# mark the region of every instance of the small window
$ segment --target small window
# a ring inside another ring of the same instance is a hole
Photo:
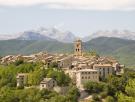
[[[108,69],[108,74],[109,72],[109,67]]]
[[[81,78],[84,79],[84,77]]]
[[[100,73],[101,75],[101,72]]]

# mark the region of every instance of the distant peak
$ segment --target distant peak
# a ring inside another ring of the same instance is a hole
[[[44,27],[43,27],[41,27],[36,30],[40,31],[44,31],[48,29]]]

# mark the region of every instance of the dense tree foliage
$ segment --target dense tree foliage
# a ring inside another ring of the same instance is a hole
[[[16,85],[16,77],[17,73],[28,73],[34,71],[35,67],[41,68],[39,67],[41,66],[37,63],[38,64],[28,63],[23,63],[19,64],[15,65],[17,64],[11,64],[7,66],[5,66],[1,65],[0,68],[0,87],[7,86],[11,87],[15,87]]]
[[[68,94],[66,98],[67,98],[68,102],[77,102],[77,100],[80,94],[79,95],[79,90],[75,87],[71,87],[69,91],[68,90]]]
[[[18,62],[17,60],[14,64],[6,65],[8,66],[1,65],[0,68],[0,87],[7,86],[15,87],[16,85],[16,77],[17,73],[28,73],[28,85],[39,85],[40,81],[44,79],[42,78],[49,77],[53,78],[57,81],[58,85],[63,86],[65,86],[69,84],[70,83],[70,79],[68,75],[65,75],[65,73],[63,71],[59,70],[56,68],[52,68],[46,69],[43,64],[39,62],[40,63],[27,63],[20,60]]]
[[[99,98],[98,94],[93,94],[92,97],[93,101],[98,102],[100,102],[100,98]]]
[[[107,102],[115,102],[114,98],[111,96],[107,96],[106,101]]]
[[[63,71],[55,70],[49,70],[47,74],[47,78],[48,77],[54,78],[57,82],[57,84],[60,86],[64,86],[68,85],[68,84],[70,81],[70,79],[68,75],[65,75]]]
[[[3,87],[2,89],[1,87],[0,94],[0,102],[77,102],[79,94],[78,91],[78,89],[74,87],[71,87],[65,96],[59,94],[54,91],[50,91],[46,89],[42,90],[40,90],[36,88],[31,88],[19,90],[8,88],[10,87]]]
[[[134,97],[135,97],[135,79],[129,79],[129,80],[126,86],[125,91],[129,96]]]
[[[105,88],[107,86],[103,83],[101,83],[89,81],[85,83],[84,84],[84,88],[90,93],[95,93],[102,92]]]
[[[24,61],[22,60],[17,60],[17,62],[16,60],[14,64],[17,66],[24,63]]]
[[[77,102],[78,95],[77,91],[78,92],[77,88],[71,87],[66,95],[66,96],[61,95],[53,91],[45,90],[40,90],[36,88],[37,85],[39,85],[41,80],[43,80],[43,78],[48,77],[54,78],[57,82],[59,86],[68,86],[71,80],[68,75],[67,75],[62,71],[60,69],[54,68],[45,68],[45,66],[41,63],[40,62],[34,63],[27,63],[20,60],[12,64],[6,65],[0,65],[0,102]],[[27,84],[29,87],[23,89],[17,88],[16,87],[16,77],[18,73],[28,73],[28,84]],[[34,86],[34,87],[30,87],[30,86]]]
[[[129,79],[127,84],[125,88],[125,94],[121,92],[118,93],[118,101],[121,102],[135,102],[135,79]]]

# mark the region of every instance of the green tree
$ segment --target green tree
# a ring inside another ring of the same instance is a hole
[[[20,59],[20,60],[15,61],[14,64],[17,66],[24,63],[24,61]]]
[[[58,85],[61,86],[65,86],[69,85],[70,81],[71,81],[69,76],[64,73],[63,71],[55,70],[52,69],[48,71],[50,72],[47,73],[47,77],[52,78],[56,80]]]
[[[10,89],[12,88],[6,87],[2,87],[0,90],[0,101],[3,102],[19,102],[19,100],[14,94],[14,92]]]
[[[97,94],[93,94],[92,97],[93,100],[97,102],[101,101],[100,100],[99,96]]]
[[[104,91],[100,93],[101,98],[103,98],[103,99],[107,97],[108,93],[105,91]]]
[[[129,80],[126,86],[125,91],[128,95],[129,96],[134,97],[135,99],[135,79],[129,79]]]
[[[79,90],[75,87],[71,87],[68,92],[66,96],[66,102],[78,102],[78,99],[80,95]]]
[[[29,73],[28,78],[28,84],[31,85],[39,85],[41,81],[42,81],[45,76],[44,72],[40,69],[37,69],[39,70],[35,70],[34,72]]]
[[[117,96],[118,98],[118,102],[135,102],[135,98],[133,97],[131,97],[127,96],[120,92],[120,94],[119,92]]]
[[[49,68],[58,68],[58,63],[56,62],[52,62],[51,64],[50,62]]]
[[[107,96],[107,99],[106,97],[105,102],[115,102],[114,98],[111,96]]]
[[[89,81],[84,83],[84,87],[88,92],[93,93],[94,92],[95,93],[102,92],[105,88],[105,84],[96,82]]]

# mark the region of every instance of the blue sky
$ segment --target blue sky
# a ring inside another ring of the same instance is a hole
[[[68,30],[79,36],[86,36],[95,32],[99,30],[111,30],[116,29],[121,30],[125,29],[133,31],[135,31],[135,9],[132,7],[135,7],[133,0],[128,0],[130,2],[126,2],[127,0],[124,0],[125,4],[119,3],[115,2],[114,5],[108,3],[109,6],[104,6],[107,5],[105,2],[101,2],[105,5],[97,7],[101,4],[97,4],[94,2],[87,4],[87,3],[82,4],[81,5],[81,0],[79,0],[80,3],[78,4],[75,2],[67,2],[64,0],[65,2],[61,2],[61,0],[56,0],[57,1],[52,3],[40,2],[32,2],[32,0],[27,0],[30,2],[26,2],[26,0],[18,2],[14,2],[17,0],[8,0],[12,2],[7,2],[3,0],[1,1],[0,2],[0,34],[13,34],[27,30],[36,29],[40,27],[50,28],[51,27],[56,27],[63,30]],[[103,1],[107,1],[105,0],[100,0]],[[48,0],[44,0],[42,1],[46,1]],[[75,1],[77,0],[73,0],[71,1]]]

